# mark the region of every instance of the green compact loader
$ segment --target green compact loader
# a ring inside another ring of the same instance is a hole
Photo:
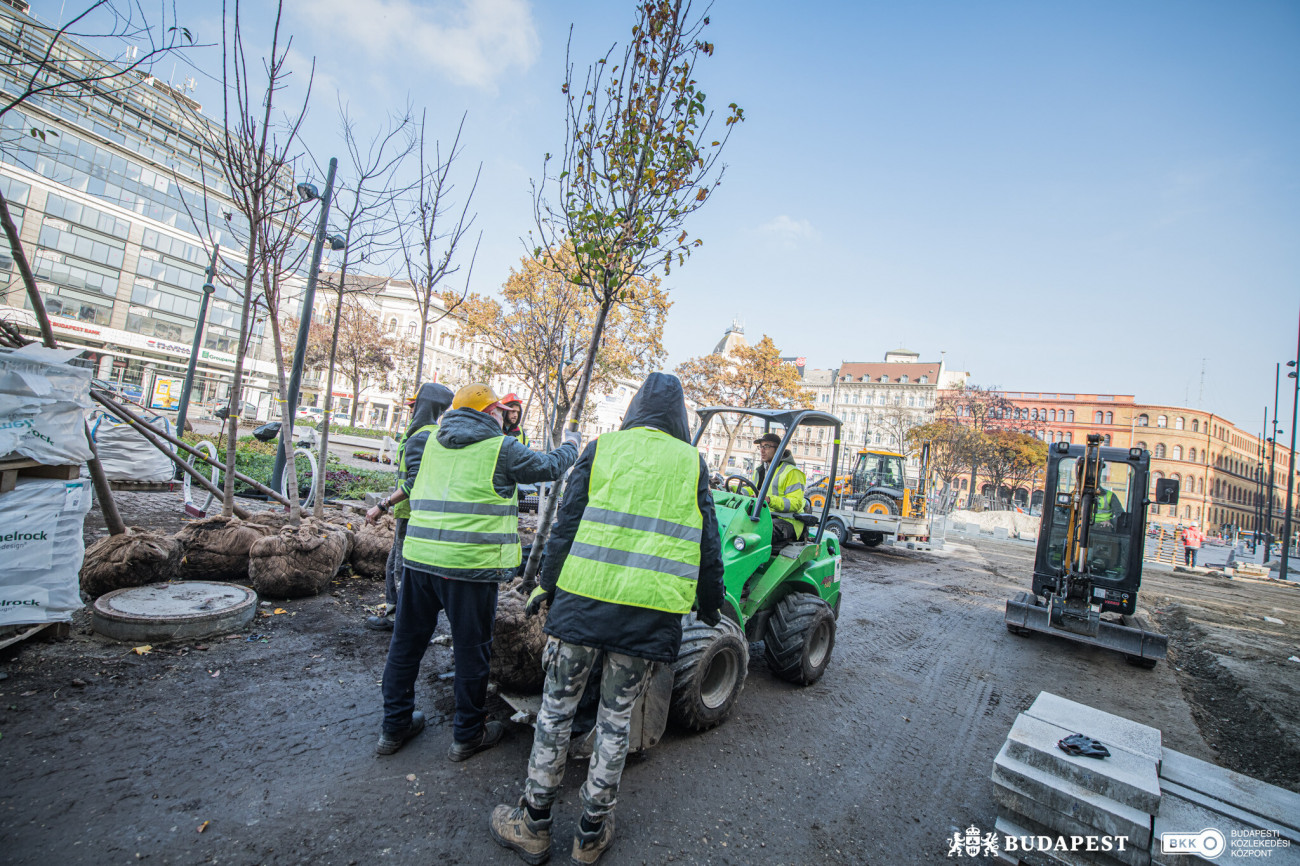
[[[631,751],[648,749],[659,741],[670,718],[681,727],[701,732],[719,724],[729,715],[743,688],[748,670],[750,642],[761,642],[768,667],[777,677],[799,685],[811,685],[823,675],[831,659],[840,604],[841,553],[839,539],[824,531],[831,503],[824,502],[820,515],[804,513],[795,516],[803,526],[798,540],[773,550],[771,513],[765,502],[772,476],[768,474],[757,491],[745,476],[730,475],[713,495],[720,530],[725,588],[722,622],[710,627],[692,613],[683,617],[683,636],[677,661],[658,667],[632,715]],[[725,413],[758,419],[765,433],[782,428],[778,454],[784,453],[799,426],[833,426],[831,465],[837,465],[841,422],[836,416],[813,410],[744,409],[712,407],[697,411],[701,422],[692,439],[697,447],[712,418]],[[579,710],[570,744],[570,758],[590,754],[593,718]],[[514,721],[532,723],[542,697],[501,692],[501,697],[516,710]],[[584,700],[595,697],[594,683],[589,683]]]

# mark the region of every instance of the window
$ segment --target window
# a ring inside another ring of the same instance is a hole
[[[1097,410],[1094,414],[1094,423],[1098,424],[1102,424],[1104,421],[1104,416],[1102,410]]]
[[[397,333],[398,327],[398,322],[395,317],[390,319],[389,324],[389,330],[393,333]]]
[[[1111,445],[1111,434],[1104,434],[1103,439],[1103,443],[1106,447]]]
[[[1184,430],[1184,418],[1180,416],[1175,418],[1174,429],[1179,430]]]
[[[927,376],[922,375],[918,380],[920,384],[928,384],[928,376]]]
[[[1140,441],[1134,446],[1143,450],[1147,450],[1147,443],[1143,441]]]
[[[1109,425],[1113,424],[1113,412],[1107,411],[1105,414],[1105,424]]]
[[[904,384],[908,383],[910,377],[904,375],[899,378],[899,383]]]
[[[1199,432],[1199,419],[1193,419],[1192,421],[1191,428],[1192,432]]]
[[[1154,452],[1153,456],[1157,458],[1164,458],[1166,455],[1166,448],[1164,443],[1157,443]]]
[[[1159,428],[1167,428],[1167,416],[1161,415],[1157,417],[1157,422],[1156,426]]]
[[[407,333],[408,337],[413,337],[415,333],[417,325],[416,321],[412,321],[408,323],[407,329]]]
[[[1138,415],[1136,426],[1146,427],[1149,426],[1149,417],[1146,413]]]
[[[1073,423],[1075,420],[1075,414],[1074,410],[1068,410],[1066,419],[1067,423]]]
[[[1049,421],[1054,422],[1057,420],[1057,409],[1051,409],[1049,413]]]
[[[886,375],[881,375],[879,379],[879,383],[888,383],[890,378]]]

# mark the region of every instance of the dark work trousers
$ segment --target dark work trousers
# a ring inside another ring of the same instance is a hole
[[[414,706],[414,689],[421,661],[436,627],[439,611],[445,611],[453,639],[455,713],[453,735],[457,742],[469,742],[480,735],[485,720],[491,647],[498,592],[498,583],[453,580],[404,567],[394,628],[382,682],[384,705],[383,731],[387,733],[400,733],[409,726]]]
[[[387,607],[387,612],[390,616],[396,608],[399,595],[398,589],[404,566],[402,550],[410,518],[397,518],[393,544],[386,563],[385,572],[385,599]]]
[[[1196,566],[1196,559],[1199,548],[1185,547],[1185,564],[1189,566]]]

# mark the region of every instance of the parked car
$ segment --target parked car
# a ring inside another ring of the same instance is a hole
[[[304,406],[300,406],[297,411],[295,417],[296,421],[307,421],[315,423],[319,423],[322,419],[324,414],[322,409],[316,407]]]

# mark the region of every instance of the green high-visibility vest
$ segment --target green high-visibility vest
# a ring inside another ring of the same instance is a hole
[[[795,519],[794,515],[804,509],[804,493],[806,477],[802,471],[790,463],[774,461],[775,475],[768,490],[767,503],[772,513],[773,518],[783,520],[794,528],[796,539],[802,534],[803,525]],[[761,485],[759,469],[750,476],[756,491]]]
[[[396,463],[399,468],[399,484],[405,477],[408,470],[405,464],[405,449],[408,441],[414,436],[427,431],[429,440],[435,439],[438,429],[438,424],[429,424],[417,429],[409,436],[404,436],[399,446]],[[395,518],[406,519],[410,517],[410,505],[408,492],[408,499],[403,500],[393,507],[392,512]]]
[[[691,611],[699,570],[703,521],[697,498],[700,455],[694,447],[662,431],[643,427],[605,433],[598,439],[591,472],[587,505],[556,585],[567,592],[602,601],[681,614]]]
[[[1095,501],[1093,523],[1109,522],[1114,520],[1125,511],[1117,495],[1102,487]]]
[[[521,559],[516,498],[514,491],[504,498],[495,490],[492,480],[504,437],[499,435],[459,449],[445,448],[432,435],[427,441],[410,499],[411,514],[402,554],[405,559],[433,568],[462,569],[517,569]]]

